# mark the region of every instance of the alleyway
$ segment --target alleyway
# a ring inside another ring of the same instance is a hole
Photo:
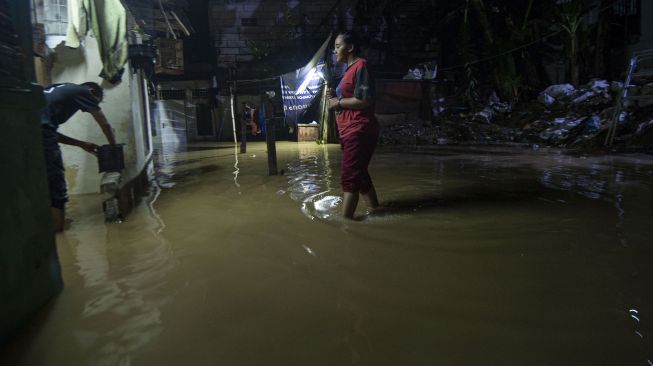
[[[444,147],[406,151],[380,149],[370,169],[382,202],[389,207],[384,214],[362,216],[359,222],[345,222],[338,218],[340,159],[339,147],[285,142],[278,144],[280,176],[269,177],[264,143],[249,143],[247,154],[235,154],[234,147],[212,143],[190,144],[182,151],[156,154],[152,191],[123,223],[105,224],[97,195],[74,196],[69,206],[70,228],[56,239],[66,288],[22,334],[0,350],[0,365],[471,365],[494,359],[508,365],[646,365],[653,361],[653,243],[653,158],[644,155],[585,157],[567,155],[557,150],[525,151],[519,148]]]

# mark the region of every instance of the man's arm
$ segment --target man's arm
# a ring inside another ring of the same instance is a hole
[[[98,146],[92,143],[79,140],[69,137],[58,132],[58,142],[64,144],[80,147],[90,153],[96,153]]]
[[[102,130],[110,145],[111,144],[115,144],[115,138],[111,127],[101,109],[94,112],[90,112]]]

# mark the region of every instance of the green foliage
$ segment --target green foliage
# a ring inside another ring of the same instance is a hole
[[[489,94],[489,90],[480,89],[492,89],[503,99],[513,103],[518,101],[524,90],[529,89],[539,82],[532,60],[532,54],[525,49],[520,49],[520,46],[529,42],[539,35],[534,31],[538,24],[530,19],[533,8],[534,0],[529,0],[523,4],[527,6],[516,7],[508,6],[498,1],[464,0],[464,4],[445,15],[445,23],[461,22],[459,37],[460,53],[465,85],[465,100],[471,108],[483,102],[478,95]],[[482,36],[471,38],[476,34]]]
[[[585,16],[591,8],[585,7],[583,0],[571,0],[558,5],[557,10],[556,25],[563,29],[567,39],[565,43],[568,64],[567,66],[569,76],[573,85],[578,85],[580,81],[579,60],[579,41],[581,30]]]
[[[464,92],[463,94],[465,103],[472,109],[478,106],[480,100],[479,89],[478,91],[479,84],[476,75],[479,73],[472,63],[478,56],[477,48],[473,45],[471,37],[471,29],[468,16],[470,7],[470,0],[467,0],[464,9],[463,8],[464,14],[460,32],[461,55],[464,63],[464,75],[465,81]]]

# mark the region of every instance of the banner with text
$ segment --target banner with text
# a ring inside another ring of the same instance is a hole
[[[319,106],[323,91],[323,82],[322,71],[324,63],[317,65],[302,77],[301,69],[295,71],[281,76],[281,86],[285,119],[287,125],[292,126],[303,123],[310,123],[314,121],[320,122],[319,114],[320,110]]]

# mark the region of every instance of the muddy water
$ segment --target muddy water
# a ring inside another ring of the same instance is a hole
[[[653,158],[645,156],[574,156],[555,151],[531,151],[514,148],[442,148],[427,150],[380,150],[370,168],[385,211],[368,216],[360,206],[358,222],[339,220],[339,148],[306,144],[278,144],[280,176],[268,178],[264,145],[250,143],[248,155],[234,154],[234,148],[207,144],[188,146],[188,151],[157,156],[157,178],[149,197],[121,224],[104,224],[96,196],[76,196],[70,204],[71,228],[57,239],[66,288],[17,339],[4,348],[0,360],[1,365],[535,365],[653,365]]]

